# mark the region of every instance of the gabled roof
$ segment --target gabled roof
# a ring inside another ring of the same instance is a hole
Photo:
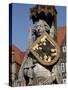
[[[14,51],[15,56],[16,60],[16,64],[17,62],[20,66],[22,62],[25,55],[25,52],[21,52],[21,50],[19,50],[15,45],[11,45],[13,46],[9,46],[13,48],[10,50]]]
[[[18,73],[21,65],[24,59],[25,53],[27,52],[21,52],[21,50],[19,50],[15,45],[11,45],[13,46],[10,46],[10,53],[13,52],[15,56],[16,64],[16,73]],[[9,57],[11,58],[11,56]],[[10,59],[10,60],[11,60],[12,59]]]

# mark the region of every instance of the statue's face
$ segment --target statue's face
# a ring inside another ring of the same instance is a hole
[[[50,29],[49,25],[44,21],[42,20],[40,20],[36,23],[35,28],[35,29],[37,33],[39,36],[45,31]]]
[[[37,26],[36,30],[38,34],[39,35],[40,35],[45,31],[45,27],[40,24],[38,25]]]
[[[44,25],[43,21],[39,21],[37,24],[37,28],[35,29],[39,32],[38,33],[42,34],[45,30],[45,23]]]

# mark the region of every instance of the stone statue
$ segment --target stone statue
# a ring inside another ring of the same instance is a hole
[[[59,63],[58,62],[52,65],[47,66],[43,66],[45,65],[39,63],[35,57],[29,52],[27,55],[27,56],[24,61],[24,62],[21,67],[20,70],[19,75],[19,79],[24,81],[26,84],[23,85],[29,85],[27,86],[32,85],[39,85],[54,84],[61,84],[62,82],[62,77]],[[38,10],[39,12],[38,14],[37,12],[38,18],[35,16],[35,17],[33,16],[37,14],[34,12],[32,17],[32,21],[33,20],[33,25],[34,24],[32,29],[33,41],[36,41],[38,37],[39,38],[42,34],[42,33],[47,32],[50,36],[53,40],[54,39],[55,33],[55,27],[53,23],[54,17],[50,12],[50,10],[47,17],[43,15],[45,15],[45,13],[43,13]],[[45,59],[48,59],[50,62],[51,58],[50,55],[48,58],[46,54]],[[46,21],[48,20],[43,18],[47,18],[49,17],[50,19],[48,19],[49,21]],[[37,8],[38,7],[40,8],[41,6],[36,6],[36,10]],[[45,6],[40,10],[44,11],[42,10],[46,7]],[[36,19],[37,20],[34,20],[33,19]],[[49,22],[51,20],[50,24]],[[52,50],[53,52],[55,51],[53,50]],[[40,18],[41,16],[42,18]],[[46,44],[45,42],[44,44]]]

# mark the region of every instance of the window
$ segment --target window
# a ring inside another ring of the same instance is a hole
[[[62,50],[65,54],[66,50],[66,46],[63,46],[62,49]]]
[[[63,84],[66,84],[66,79],[63,79]]]
[[[64,72],[65,72],[65,63],[61,63],[61,71]]]

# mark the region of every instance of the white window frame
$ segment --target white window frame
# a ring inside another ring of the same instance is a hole
[[[66,51],[66,46],[63,46],[62,49],[63,53],[67,52]]]
[[[61,71],[64,72],[65,72],[65,63],[61,63]]]
[[[63,79],[63,84],[66,84],[66,79]]]

